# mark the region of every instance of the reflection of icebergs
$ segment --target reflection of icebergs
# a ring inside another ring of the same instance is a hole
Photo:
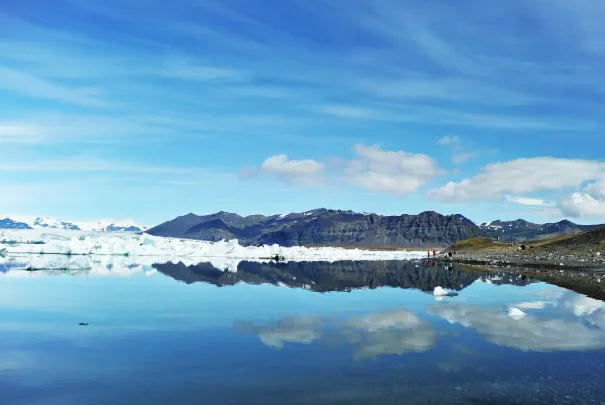
[[[237,323],[236,327],[243,331],[251,332],[257,334],[262,342],[267,345],[278,348],[283,347],[285,343],[300,343],[307,344],[319,339],[322,335],[322,329],[325,321],[320,317],[289,317],[283,319],[272,325],[259,326],[246,322]]]
[[[457,323],[475,330],[487,340],[495,344],[530,351],[579,350],[605,348],[605,331],[589,326],[580,319],[574,320],[563,318],[548,319],[527,315],[519,319],[514,319],[503,314],[499,308],[457,303],[444,303],[431,307],[429,313],[439,316],[451,323]]]
[[[34,277],[63,274],[90,276],[118,276],[127,277],[137,273],[153,274],[157,271],[152,267],[153,261],[150,257],[147,261],[137,258],[133,258],[122,256],[77,256],[55,255],[26,255],[22,256],[11,257],[6,263],[6,267],[4,270],[0,266],[1,273],[6,277]]]
[[[319,248],[268,246],[240,246],[237,240],[214,242],[158,237],[145,234],[125,233],[101,233],[74,231],[65,231],[54,233],[45,233],[39,230],[11,230],[0,232],[0,241],[5,241],[5,245],[0,245],[0,249],[6,249],[6,255],[43,254],[66,255],[88,255],[92,256],[115,255],[143,257],[148,256],[157,256],[175,258],[197,258],[197,262],[211,258],[227,258],[231,260],[267,259],[278,256],[295,261],[322,261],[363,260],[401,260],[422,257],[422,252],[392,251],[377,251],[323,247]],[[233,262],[227,261],[218,268],[234,269]]]
[[[88,276],[118,276],[127,277],[137,273],[144,273],[149,276],[158,272],[153,266],[161,263],[182,262],[188,265],[194,265],[200,262],[200,258],[191,258],[152,256],[122,256],[100,255],[89,256],[47,255],[19,255],[5,259],[4,264],[0,261],[0,273],[7,277],[43,276],[53,274],[69,274],[73,275],[80,274]],[[240,259],[218,258],[207,258],[207,262],[218,270],[236,272]]]

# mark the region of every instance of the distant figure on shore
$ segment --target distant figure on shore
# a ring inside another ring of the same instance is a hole
[[[433,257],[436,257],[436,250],[433,250]]]
[[[431,251],[427,251],[427,258],[430,258],[431,257],[430,252]]]

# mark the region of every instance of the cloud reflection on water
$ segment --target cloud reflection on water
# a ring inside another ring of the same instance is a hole
[[[570,318],[561,313],[557,313],[555,318],[547,314],[537,316],[530,314],[519,319],[508,317],[502,308],[493,306],[489,307],[471,304],[448,302],[429,308],[428,312],[433,315],[438,316],[452,324],[459,324],[467,328],[473,329],[487,341],[502,346],[528,351],[541,351],[576,350],[599,349],[605,347],[605,331],[600,328],[590,327],[582,317]],[[558,303],[564,306],[565,302]]]
[[[300,343],[307,344],[321,339],[326,328],[334,329],[339,341],[353,346],[356,359],[373,359],[388,354],[401,355],[407,353],[428,351],[436,344],[437,336],[435,329],[412,313],[402,308],[397,308],[362,316],[343,321],[330,320],[320,317],[287,317],[271,324],[257,325],[242,322],[236,323],[236,329],[257,334],[262,342],[269,346],[280,348],[286,343]]]

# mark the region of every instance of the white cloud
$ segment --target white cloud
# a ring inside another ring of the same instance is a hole
[[[502,163],[491,164],[483,168],[480,173],[473,177],[465,179],[459,182],[449,182],[441,188],[430,190],[429,196],[438,200],[454,202],[469,201],[480,199],[502,199],[508,194],[517,195],[544,190],[562,190],[573,187],[578,187],[587,181],[601,177],[605,172],[605,164],[597,161],[566,159],[547,157],[520,159]]]
[[[590,195],[591,196],[596,199],[605,200],[605,178],[601,179],[588,185],[583,191]]]
[[[403,151],[386,151],[377,146],[367,146],[359,144],[354,147],[359,158],[350,162],[347,169],[347,178],[353,183],[370,190],[399,195],[403,195],[411,193],[430,181],[442,172],[436,160],[425,154],[414,154]]]
[[[459,144],[461,140],[458,136],[454,135],[452,136],[448,135],[441,138],[437,141],[437,144],[440,145],[444,146],[451,145],[455,145]]]
[[[605,199],[597,199],[590,194],[585,192],[578,192],[572,194],[570,197],[562,201],[558,205],[559,209],[566,215],[572,217],[605,217]]]
[[[278,176],[283,182],[305,185],[316,185],[321,183],[323,179],[323,172],[325,168],[324,164],[318,162],[310,159],[300,160],[290,160],[286,154],[272,156],[266,159],[261,166],[261,171]]]
[[[533,198],[516,196],[506,196],[506,201],[522,205],[539,206],[554,206],[554,202],[552,202],[537,198]]]
[[[313,108],[317,111],[324,114],[338,117],[342,118],[353,119],[368,119],[373,118],[378,116],[378,112],[372,109],[365,108],[352,106],[340,105],[324,105]]]

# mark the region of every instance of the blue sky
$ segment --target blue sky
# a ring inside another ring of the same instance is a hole
[[[0,214],[48,215],[83,220],[101,217],[132,218],[149,225],[189,212],[204,213],[225,210],[244,214],[293,212],[319,207],[397,214],[434,210],[444,213],[461,213],[476,221],[523,218],[543,222],[569,218],[579,222],[605,222],[604,102],[605,98],[605,3],[596,0],[483,2],[419,1],[269,0],[262,2],[241,1],[77,0],[24,0],[3,5],[0,16]]]

